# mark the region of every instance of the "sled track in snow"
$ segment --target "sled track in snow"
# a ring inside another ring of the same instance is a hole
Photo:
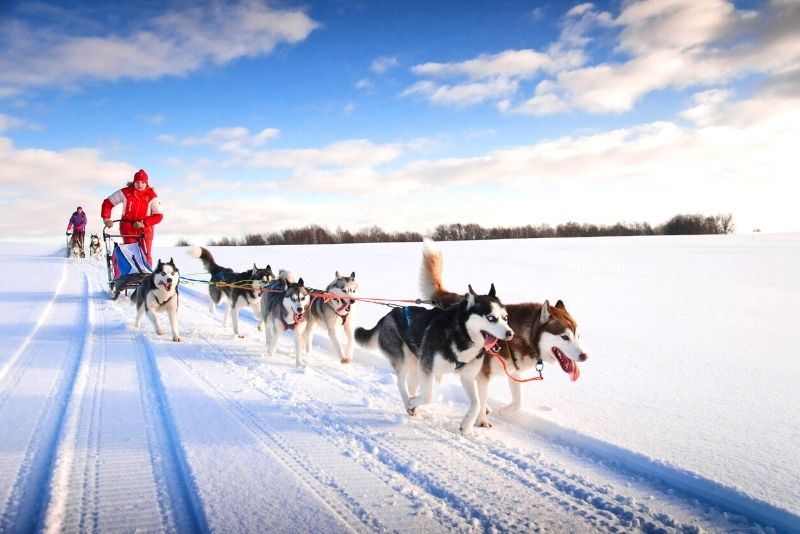
[[[665,528],[682,530],[681,526],[669,518],[627,505],[622,499],[575,475],[567,475],[558,466],[528,455],[514,453],[502,448],[484,446],[470,439],[463,439],[453,431],[438,428],[424,415],[409,421],[404,430],[410,434],[408,439],[401,440],[391,439],[391,430],[377,435],[367,424],[346,424],[347,414],[331,413],[337,407],[313,401],[303,403],[303,413],[327,430],[323,436],[338,448],[351,451],[353,442],[359,446],[356,457],[362,465],[384,477],[392,478],[398,472],[422,494],[429,498],[419,500],[445,527],[460,528],[466,525],[484,530],[513,531],[528,531],[546,525],[548,511],[556,515],[565,512],[583,522],[583,528],[609,530],[621,527],[640,527],[649,532]],[[359,395],[360,390],[323,369],[314,369],[331,381],[331,389]],[[502,487],[505,480],[505,492],[495,495],[488,492],[479,500],[471,489],[485,484],[489,487]],[[532,503],[536,502],[537,514],[526,517],[520,516],[519,511]],[[401,409],[399,399],[384,398],[387,403]],[[454,467],[453,457],[461,457],[460,467]]]
[[[1,486],[10,488],[9,493],[3,496],[0,531],[33,531],[41,525],[46,505],[51,471],[55,461],[54,450],[65,419],[67,401],[72,391],[80,364],[86,356],[88,346],[86,336],[76,340],[64,336],[62,329],[68,330],[88,321],[88,277],[65,264],[56,292],[45,307],[34,330],[10,360],[0,378],[0,408],[23,423],[14,425],[14,431],[19,439],[14,450],[0,468]],[[47,391],[42,391],[34,398],[29,396],[23,406],[8,406],[17,391],[36,390],[36,384],[42,384],[36,370],[47,375]],[[71,318],[72,328],[59,326],[57,318]],[[9,484],[4,483],[13,472],[14,481]],[[28,417],[20,418],[18,410],[24,410]],[[66,290],[75,289],[79,287],[76,295],[69,294]]]
[[[162,390],[152,367],[152,349],[149,342],[115,319],[107,321],[108,297],[104,287],[95,280],[93,297],[88,299],[92,312],[86,324],[89,339],[67,411],[67,418],[58,447],[56,464],[51,482],[52,494],[45,518],[44,528],[46,532],[83,531],[158,530],[203,532],[207,530],[181,466],[181,458],[171,438],[169,416],[160,397]]]

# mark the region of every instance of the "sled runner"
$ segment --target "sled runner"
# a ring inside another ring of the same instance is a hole
[[[103,238],[105,244],[109,287],[112,300],[116,300],[121,292],[136,288],[145,277],[152,273],[152,266],[147,262],[144,235],[140,234],[133,235],[109,234],[108,229],[103,227]],[[113,238],[137,238],[137,242],[124,244],[116,242]]]

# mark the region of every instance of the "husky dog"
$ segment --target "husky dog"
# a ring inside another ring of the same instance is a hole
[[[588,360],[588,356],[579,344],[576,323],[560,299],[553,307],[547,300],[543,303],[507,304],[508,322],[516,334],[513,339],[499,342],[495,353],[503,358],[510,373],[517,374],[534,369],[539,358],[546,362],[556,362],[572,381],[576,381],[580,374],[578,363]],[[442,254],[432,241],[426,239],[423,250],[423,256],[420,274],[420,284],[424,297],[432,300],[436,306],[446,307],[455,305],[464,300],[465,296],[450,292],[444,289],[442,281]],[[480,426],[492,426],[488,419],[487,400],[488,384],[493,377],[504,375],[503,367],[495,355],[490,354],[483,362],[477,381],[481,402],[479,421]],[[511,403],[500,410],[501,415],[511,414],[521,407],[521,384],[508,377],[512,399]]]
[[[349,276],[342,276],[337,270],[334,280],[325,288],[325,293],[335,295],[341,298],[330,298],[326,299],[318,297],[312,300],[307,318],[308,322],[304,332],[304,345],[306,353],[310,353],[313,337],[313,330],[317,323],[323,324],[326,328],[330,339],[340,359],[341,363],[346,364],[352,362],[353,342],[353,320],[352,305],[355,301],[351,298],[345,297],[354,297],[358,290],[354,272]],[[343,328],[347,339],[344,349],[339,341],[337,334],[337,327],[340,323]]]
[[[302,354],[302,342],[304,332],[307,326],[306,315],[311,299],[310,292],[305,286],[302,277],[295,282],[293,275],[289,271],[281,270],[278,279],[265,287],[266,294],[261,300],[261,317],[265,324],[265,333],[268,357],[273,357],[276,349],[279,336],[289,329],[295,333],[295,341],[296,363],[297,367],[305,367],[306,363]]]
[[[366,347],[379,350],[388,357],[397,375],[398,387],[408,414],[415,415],[417,406],[430,403],[433,398],[433,378],[447,372],[457,372],[470,403],[470,408],[459,426],[462,436],[470,433],[478,415],[480,405],[476,381],[476,377],[482,368],[484,351],[493,348],[499,340],[507,340],[513,338],[513,332],[507,322],[507,314],[504,306],[496,296],[493,283],[487,295],[477,295],[470,285],[468,294],[460,303],[445,309],[414,306],[394,309],[386,315],[372,329],[356,328],[355,333],[356,342]],[[421,390],[419,395],[412,397],[416,392],[418,384]]]
[[[179,301],[179,290],[180,274],[171,257],[169,262],[163,263],[160,259],[153,272],[142,280],[131,296],[131,301],[135,304],[137,313],[135,322],[135,326],[139,328],[142,316],[146,313],[153,324],[158,335],[163,335],[164,331],[158,321],[156,313],[164,311],[168,314],[173,338],[175,342],[181,341],[178,327],[177,316]]]
[[[91,234],[90,241],[90,259],[100,260],[103,255],[103,245],[97,234]]]
[[[188,251],[189,255],[201,260],[205,268],[211,275],[211,284],[209,284],[210,310],[212,314],[216,311],[216,307],[224,295],[227,304],[223,320],[223,327],[227,326],[227,320],[232,311],[232,321],[234,332],[240,338],[244,338],[239,329],[239,312],[241,308],[249,307],[257,318],[261,318],[261,292],[256,290],[256,286],[265,285],[275,279],[272,269],[268,264],[265,268],[258,268],[254,262],[252,270],[237,273],[230,268],[218,265],[210,251],[203,247],[194,247]],[[263,326],[263,320],[258,323],[258,330],[261,331]],[[220,288],[214,283],[223,283]]]

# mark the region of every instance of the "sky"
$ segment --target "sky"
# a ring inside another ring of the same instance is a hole
[[[87,209],[90,232],[100,230],[99,203],[144,167],[162,202],[165,216],[156,233],[156,244],[172,244],[180,237],[202,245],[209,237],[238,236],[315,224],[351,230],[376,225],[391,231],[428,231],[443,223],[476,223],[489,227],[533,224],[647,222],[656,226],[678,213],[733,214],[738,233],[800,231],[795,209],[800,111],[800,5],[797,0],[731,2],[720,0],[652,0],[598,3],[534,2],[247,1],[207,2],[56,2],[11,0],[0,7],[0,227],[2,237],[25,240],[58,240],[77,204]]]
[[[499,376],[489,384],[490,428],[476,428],[465,438],[458,429],[469,404],[458,378],[450,373],[434,384],[434,402],[407,416],[390,365],[384,355],[356,347],[351,364],[342,365],[324,328],[316,331],[306,369],[295,368],[294,333],[282,334],[275,356],[266,356],[265,338],[249,309],[241,311],[241,340],[223,325],[223,304],[211,313],[202,265],[182,247],[156,247],[158,257],[173,257],[180,268],[179,344],[172,341],[165,313],[158,316],[167,333],[160,337],[146,318],[137,330],[128,296],[110,301],[105,261],[65,259],[63,245],[0,243],[0,412],[0,448],[0,524],[3,531],[354,532],[797,532],[800,521],[800,473],[796,446],[800,437],[796,318],[800,316],[800,234],[505,240],[439,243],[447,289],[486,291],[492,281],[504,303],[563,301],[574,319],[587,357],[575,382],[546,353],[542,381],[522,384],[522,409],[508,416],[499,412],[511,399],[507,380]],[[217,263],[240,271],[267,258],[273,267],[288,268],[313,287],[325,287],[337,271],[356,272],[359,298],[416,299],[422,243],[211,248]],[[391,308],[359,300],[351,307],[353,325],[370,328]]]

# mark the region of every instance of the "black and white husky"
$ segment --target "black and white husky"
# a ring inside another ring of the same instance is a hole
[[[394,309],[385,316],[372,329],[356,328],[355,333],[356,342],[368,348],[377,349],[387,356],[397,375],[398,387],[408,414],[415,415],[418,406],[430,403],[433,398],[433,378],[449,372],[454,372],[458,374],[470,404],[468,411],[461,423],[460,430],[463,435],[470,433],[478,415],[480,402],[475,378],[482,368],[484,351],[492,349],[499,340],[510,340],[514,333],[508,325],[505,307],[496,296],[493,283],[487,295],[477,295],[470,286],[467,296],[461,303],[445,309],[439,308],[430,309],[414,306]],[[412,397],[420,385],[419,395]]]
[[[346,364],[352,361],[354,339],[353,334],[353,327],[354,315],[352,311],[353,299],[358,291],[358,286],[355,280],[355,271],[349,276],[343,276],[337,271],[334,279],[325,289],[325,294],[337,296],[334,298],[314,298],[310,306],[307,318],[308,323],[304,331],[304,346],[307,353],[311,352],[314,328],[318,323],[325,326],[329,337],[340,359],[341,363]],[[337,331],[340,325],[344,331],[346,338],[344,349],[338,337]]]
[[[139,328],[142,316],[146,313],[159,336],[164,334],[164,330],[159,324],[156,313],[166,312],[169,318],[173,341],[177,342],[181,341],[179,331],[177,316],[179,301],[179,292],[180,274],[171,257],[169,262],[165,263],[159,260],[153,272],[142,280],[131,296],[131,300],[136,306],[136,315],[135,326]]]
[[[102,242],[97,234],[91,234],[90,241],[90,259],[97,260],[102,259],[103,253],[103,246]]]
[[[305,367],[306,363],[302,353],[303,334],[307,326],[306,315],[311,299],[310,291],[305,286],[302,278],[296,281],[290,272],[281,269],[278,279],[264,287],[265,293],[261,301],[261,317],[265,325],[265,334],[268,356],[273,358],[277,345],[279,336],[287,331],[293,331],[295,335],[295,343],[296,363],[297,367]]]
[[[210,312],[215,314],[216,308],[222,298],[226,298],[226,307],[223,319],[223,327],[227,326],[227,320],[232,311],[232,322],[235,335],[241,338],[239,326],[239,310],[243,308],[250,308],[257,318],[261,318],[261,292],[254,288],[260,285],[266,285],[276,278],[269,264],[264,268],[258,268],[254,262],[252,270],[237,273],[233,269],[218,265],[210,251],[203,247],[194,247],[188,251],[189,255],[201,260],[205,269],[212,275],[209,286]],[[263,326],[263,320],[258,323],[258,330],[261,331]],[[218,287],[216,283],[222,284]]]

